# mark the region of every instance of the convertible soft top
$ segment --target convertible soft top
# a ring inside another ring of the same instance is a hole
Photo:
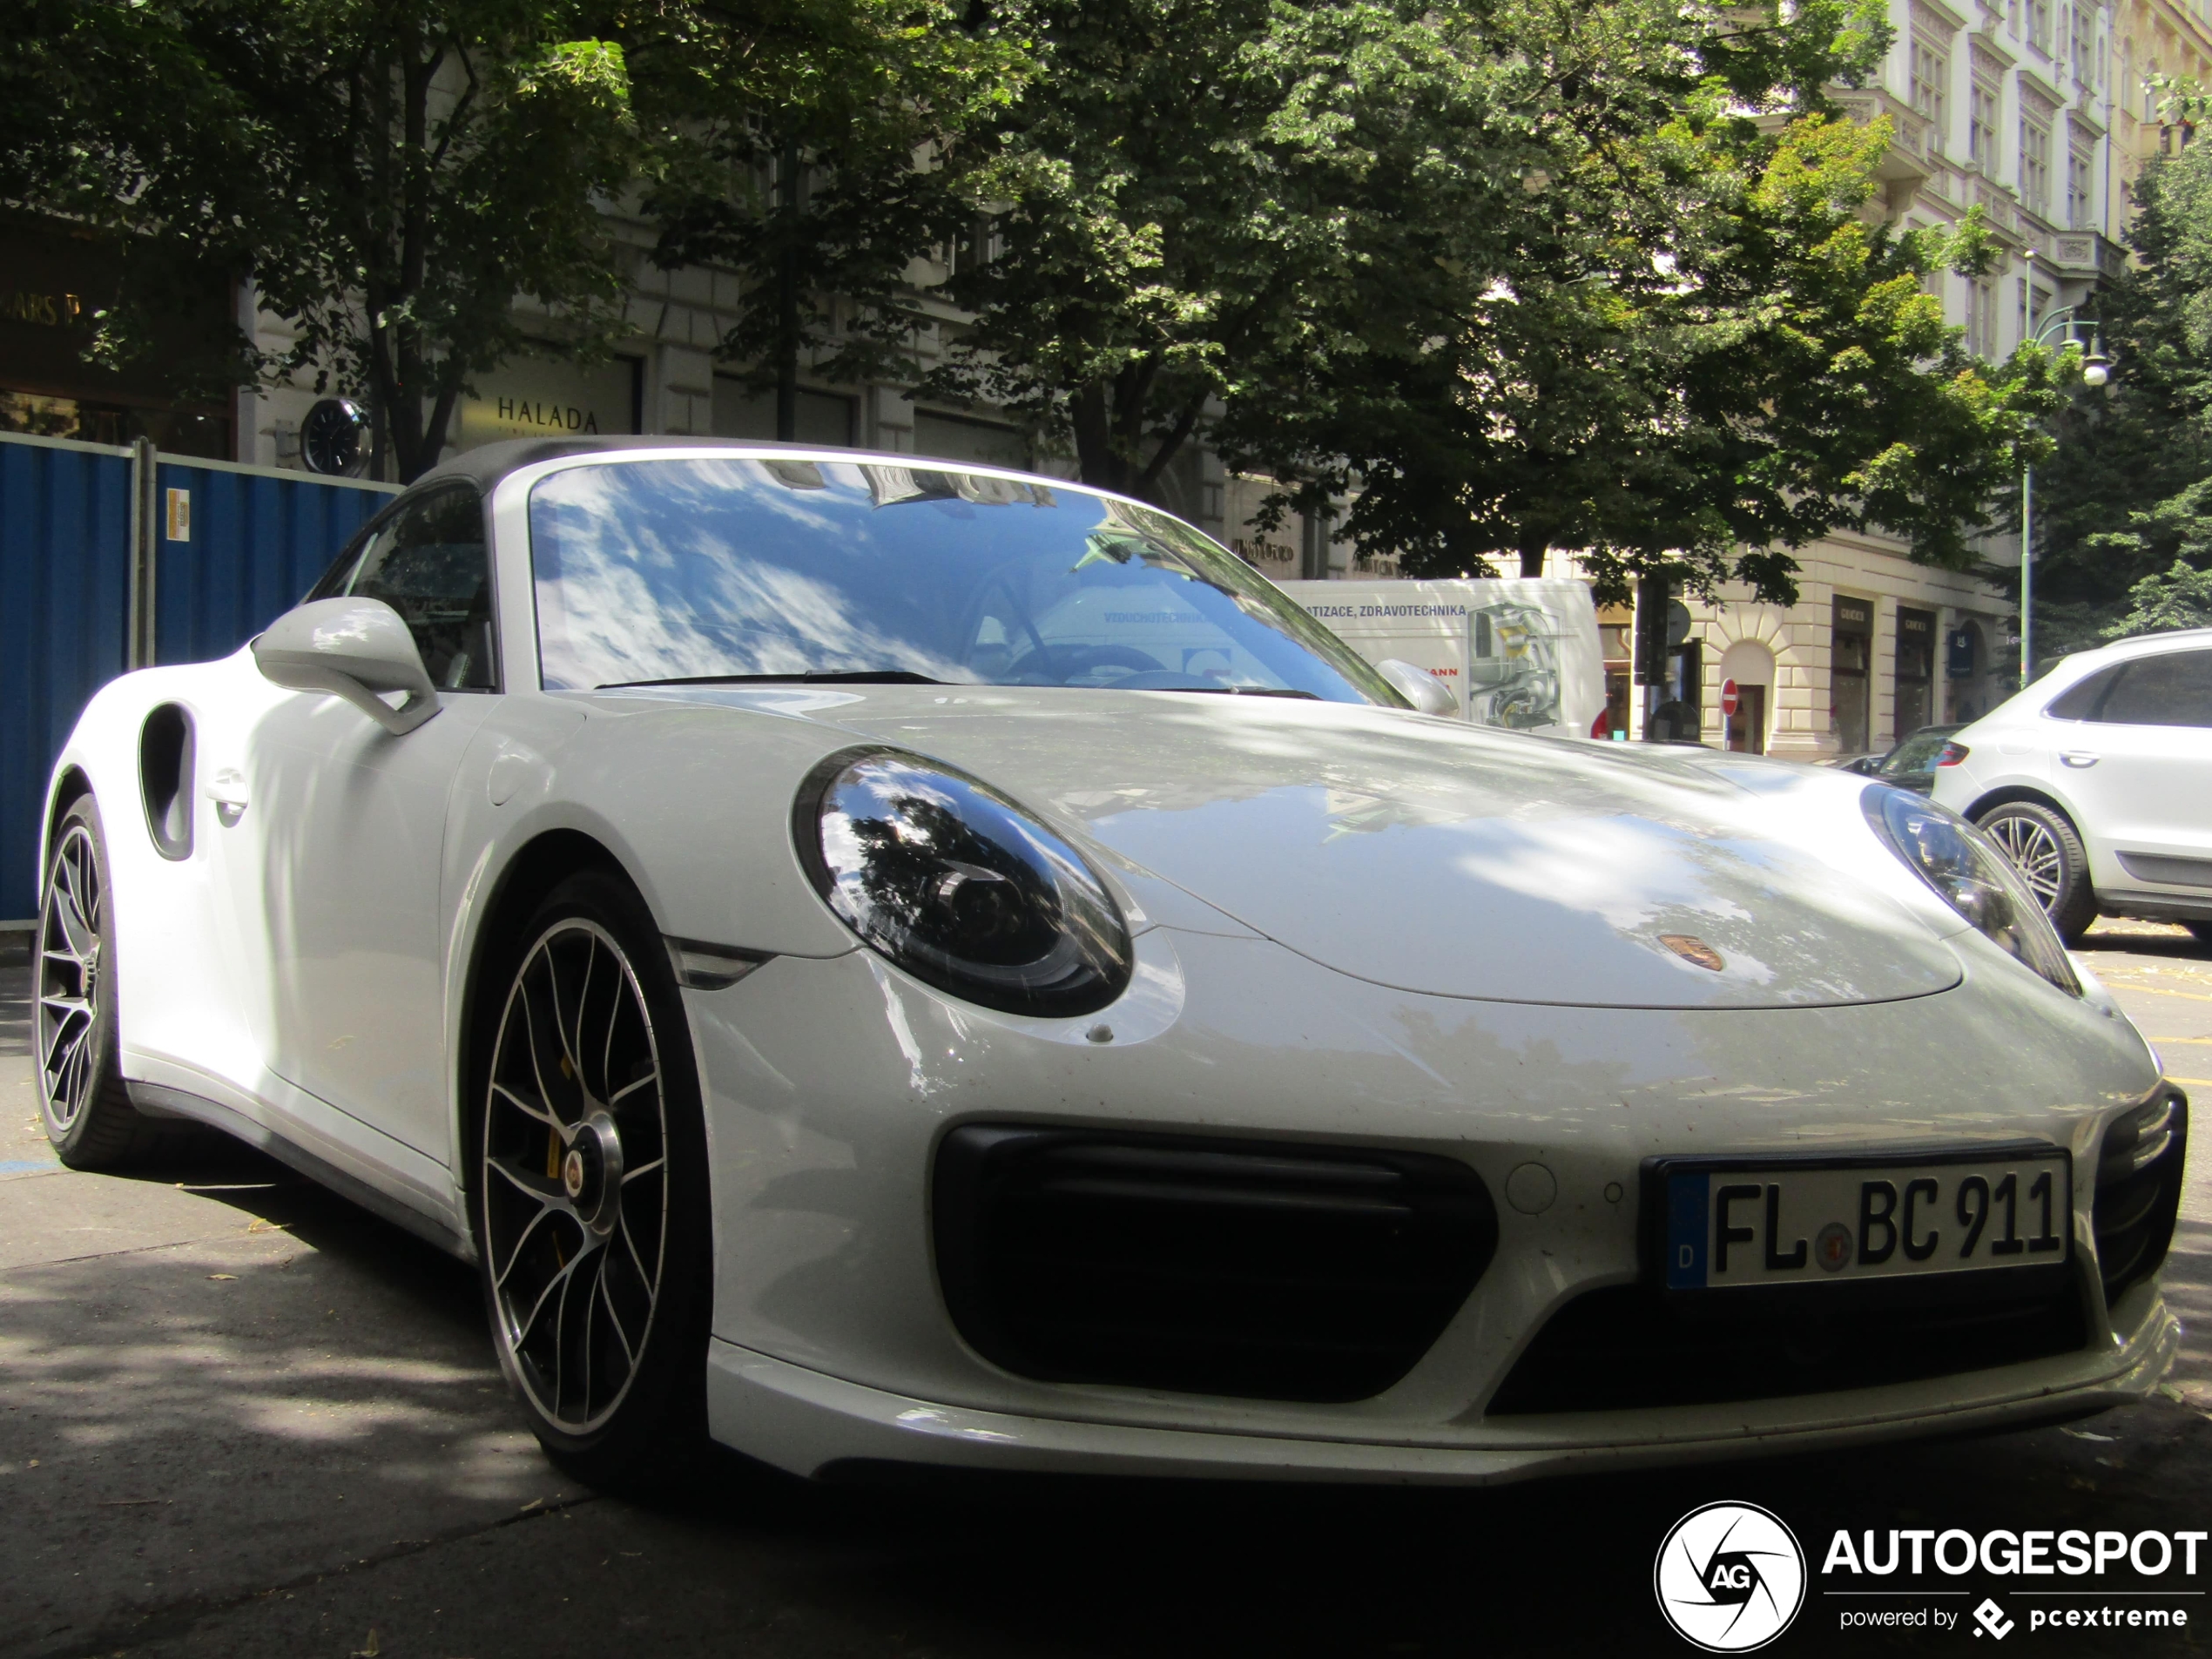
[[[487,493],[509,474],[539,462],[568,457],[636,449],[726,449],[746,452],[784,450],[817,454],[833,446],[784,442],[766,440],[664,435],[624,435],[580,439],[516,439],[488,444],[455,455],[422,475],[418,485],[462,478]],[[965,464],[942,457],[894,455],[853,448],[855,459],[889,459],[957,467]]]

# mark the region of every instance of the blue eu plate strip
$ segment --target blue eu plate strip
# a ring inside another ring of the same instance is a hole
[[[1668,1178],[1668,1225],[1666,1244],[1666,1285],[1669,1290],[1700,1289],[1707,1286],[1706,1255],[1710,1176],[1702,1173],[1670,1175]]]

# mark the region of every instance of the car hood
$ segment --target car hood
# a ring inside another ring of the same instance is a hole
[[[1869,877],[1866,860],[1825,858],[1811,848],[1849,841],[1910,885],[1858,813],[1857,780],[1763,762],[1717,765],[1724,757],[1534,738],[1393,711],[1271,698],[1012,688],[873,688],[786,693],[777,710],[961,766],[1038,811],[1076,838],[1171,883],[1248,928],[1339,971],[1410,991],[1479,999],[1599,1007],[1750,1008],[1839,1005],[1932,995],[1959,981],[1959,961],[1933,930]]]

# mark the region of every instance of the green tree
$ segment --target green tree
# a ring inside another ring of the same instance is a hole
[[[969,29],[945,0],[853,0],[840,7],[759,8],[742,16],[699,7],[656,43],[654,61],[668,70],[642,78],[662,140],[646,209],[658,222],[658,263],[719,263],[738,273],[735,322],[720,344],[721,355],[748,366],[750,385],[777,395],[779,437],[794,437],[797,382],[803,361],[834,380],[911,377],[914,312],[910,265],[934,245],[958,237],[971,217],[958,187],[961,134],[1015,96],[1026,67],[1018,40],[988,25]]]
[[[803,315],[749,283],[736,348],[752,351],[773,325],[785,371],[819,334],[828,290],[880,299],[934,225],[920,222],[915,146],[943,135],[967,97],[990,98],[995,52],[961,38],[935,0],[779,0],[740,9],[706,0],[28,0],[39,10],[36,61],[64,68],[14,116],[43,158],[18,170],[20,196],[115,230],[132,277],[100,346],[119,358],[145,347],[151,308],[185,269],[251,273],[264,307],[292,325],[293,344],[265,356],[234,341],[231,373],[308,379],[369,402],[378,470],[409,481],[436,462],[473,380],[521,351],[597,354],[622,333],[636,250],[624,246],[610,207],[664,219],[664,259],[729,254],[747,268],[805,266]],[[830,158],[803,236],[743,221],[750,163],[791,152]]]
[[[972,138],[967,179],[974,206],[992,210],[996,256],[954,277],[950,293],[975,316],[929,390],[990,401],[1023,415],[1047,440],[1071,448],[1085,482],[1153,496],[1215,404],[1234,405],[1265,385],[1265,367],[1342,309],[1359,264],[1393,245],[1442,251],[1449,241],[1426,224],[1463,225],[1536,157],[1535,146],[1491,116],[1485,87],[1497,66],[1453,54],[1443,30],[1411,8],[1344,0],[1301,6],[1276,0],[1009,0],[1007,25],[1035,40],[1037,71],[1025,94]]]
[[[1607,598],[1649,574],[1706,591],[1735,578],[1764,599],[1794,600],[1794,549],[1841,527],[1878,526],[1907,536],[1918,558],[1961,568],[2049,393],[2049,362],[2033,354],[1995,372],[1971,361],[1924,284],[1943,265],[1976,266],[1988,256],[1977,219],[1955,234],[1899,233],[1868,220],[1888,125],[1858,128],[1829,118],[1821,87],[1865,71],[1886,39],[1874,18],[1840,5],[1748,14],[1618,1],[1595,9],[1537,4],[1487,16],[1483,28],[1515,44],[1511,60],[1544,66],[1542,84],[1515,89],[1551,160],[1471,232],[1442,282],[1404,261],[1371,266],[1329,353],[1303,368],[1291,422],[1229,414],[1231,444],[1295,488],[1301,506],[1356,490],[1345,529],[1365,547],[1399,550],[1417,574],[1487,570],[1501,553],[1533,576],[1553,548],[1575,549]]]
[[[84,8],[132,14],[137,51],[172,95],[161,100],[136,97],[128,61],[82,85],[68,137],[98,165],[62,206],[115,231],[126,266],[125,301],[104,331],[101,349],[127,356],[146,314],[179,271],[219,266],[253,278],[264,307],[292,325],[293,344],[268,356],[237,341],[243,372],[294,375],[367,397],[378,463],[410,480],[435,462],[471,379],[539,338],[561,349],[590,351],[621,314],[623,276],[600,203],[630,179],[640,152],[622,44],[593,31],[606,21],[581,4],[513,0],[145,0],[130,8]]]
[[[952,285],[978,321],[933,388],[1000,402],[1072,448],[1084,480],[1151,496],[1196,435],[1207,432],[1232,462],[1281,480],[1276,510],[1352,501],[1345,529],[1367,550],[1401,552],[1417,571],[1479,570],[1501,551],[1536,570],[1551,547],[1581,549],[1608,593],[1653,570],[1705,588],[1733,576],[1777,598],[1791,592],[1790,549],[1839,526],[1877,523],[1910,536],[1919,556],[1956,565],[2050,391],[2040,358],[1987,372],[1968,361],[1922,283],[1938,265],[1986,258],[1977,223],[1954,239],[1895,234],[1865,222],[1886,132],[1831,121],[1821,88],[1878,62],[1888,37],[1878,9],[1845,0],[1749,10],[1637,0],[1511,0],[1448,7],[1255,0],[1021,0],[1016,16],[1038,41],[1039,79],[994,125],[975,192],[1001,201],[999,260]]]
[[[2036,472],[2038,624],[2058,645],[2086,646],[2140,598],[2141,583],[2177,566],[2212,570],[2212,151],[2199,144],[2148,164],[2136,184],[2136,214],[2127,233],[2135,260],[2099,299],[2098,330],[2114,363],[2109,386],[2077,393],[2053,423],[2056,445]]]
[[[2178,558],[2168,572],[2148,575],[2134,584],[2129,595],[2132,609],[2102,632],[2106,639],[2118,639],[2154,633],[2212,627],[2212,573]]]

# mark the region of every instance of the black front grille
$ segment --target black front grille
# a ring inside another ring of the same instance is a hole
[[[1485,1185],[1467,1164],[1432,1155],[1014,1126],[967,1125],[947,1136],[934,1169],[934,1228],[941,1285],[956,1328],[983,1357],[1015,1373],[1047,1380],[1112,1383],[1209,1395],[1339,1402],[1372,1396],[1403,1377],[1440,1333],[1487,1266],[1498,1240],[1495,1211]]]
[[[2101,1273],[2108,1305],[2135,1284],[2156,1271],[2168,1250],[2180,1201],[2188,1132],[2188,1099],[2181,1090],[2167,1084],[2143,1105],[2118,1118],[2107,1130],[2101,1150],[2093,1215]]]
[[[1486,1408],[1491,1416],[1689,1406],[1832,1392],[1956,1374],[2080,1350],[2087,1340],[2080,1295],[2067,1276],[2045,1274],[2035,1294],[2021,1300],[1993,1300],[1986,1290],[1970,1298],[1947,1291],[1940,1300],[1923,1296],[1902,1306],[1873,1298],[1845,1303],[1809,1288],[1794,1307],[1772,1301],[1738,1308],[1678,1306],[1643,1285],[1618,1285],[1589,1291],[1570,1301],[1548,1321]]]

